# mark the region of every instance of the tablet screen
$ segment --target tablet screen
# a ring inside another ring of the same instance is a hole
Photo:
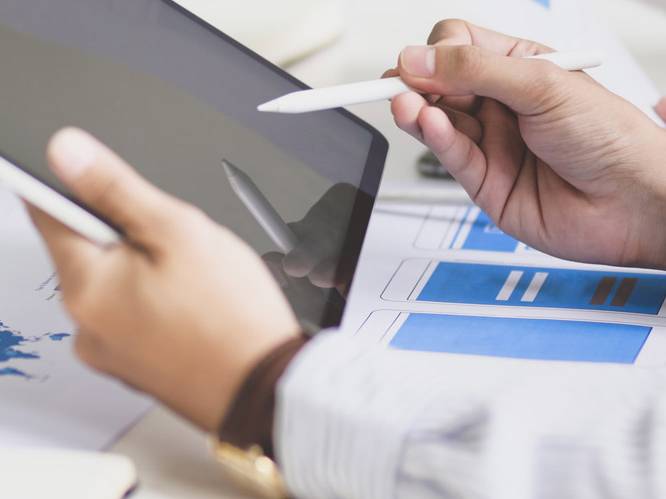
[[[48,171],[43,153],[50,136],[59,128],[72,125],[84,128],[105,142],[159,187],[197,206],[248,242],[264,259],[277,278],[301,320],[320,328],[339,322],[348,285],[355,267],[386,154],[386,141],[370,127],[343,110],[299,115],[262,114],[255,110],[260,103],[305,86],[168,0],[0,0],[0,61],[3,67],[0,88],[0,152],[19,166],[53,185],[57,182]],[[292,231],[295,250],[290,252],[271,235],[233,187],[227,170],[221,165],[225,159],[235,166]]]

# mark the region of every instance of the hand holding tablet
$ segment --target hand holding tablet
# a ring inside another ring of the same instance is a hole
[[[148,182],[111,150],[83,131],[68,129],[56,134],[49,147],[49,161],[58,178],[78,197],[124,232],[130,244],[119,245],[110,250],[99,248],[34,207],[30,208],[31,215],[47,244],[58,273],[64,303],[79,329],[76,341],[77,354],[95,369],[116,377],[136,388],[160,399],[204,429],[213,431],[225,413],[244,374],[268,351],[297,334],[300,326],[287,301],[266,267],[252,248],[231,232],[217,224],[199,210],[165,193]]]

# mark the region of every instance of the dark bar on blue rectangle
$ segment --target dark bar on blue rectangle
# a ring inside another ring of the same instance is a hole
[[[637,278],[624,278],[621,282],[619,287],[611,303],[612,306],[622,307],[626,305],[637,284],[638,280]]]
[[[608,298],[616,282],[616,278],[610,277],[603,277],[600,281],[591,299],[590,304],[595,305],[603,305]]]

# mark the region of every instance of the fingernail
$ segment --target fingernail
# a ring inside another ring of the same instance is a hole
[[[49,149],[49,154],[51,161],[51,168],[58,177],[66,181],[74,180],[80,176],[95,163],[98,154],[99,146],[97,142],[88,134],[78,129],[66,129],[57,133],[52,140]]]
[[[409,46],[402,50],[400,57],[402,68],[410,74],[417,77],[432,77],[435,73],[435,56],[436,58],[435,48],[430,46]]]

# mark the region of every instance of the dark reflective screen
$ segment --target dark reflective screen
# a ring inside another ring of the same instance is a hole
[[[302,115],[273,115],[256,112],[257,104],[301,88],[301,84],[166,0],[0,0],[0,62],[3,66],[0,87],[0,152],[34,175],[55,182],[47,170],[43,152],[50,136],[60,127],[72,125],[87,129],[113,148],[158,186],[202,208],[215,220],[235,231],[263,256],[303,321],[318,327],[333,325],[339,320],[376,191],[386,152],[385,140],[370,127],[345,112],[332,111]],[[252,202],[274,211],[292,236],[290,245],[281,244],[252,209]],[[238,194],[221,162],[226,159],[249,178],[252,201]]]

